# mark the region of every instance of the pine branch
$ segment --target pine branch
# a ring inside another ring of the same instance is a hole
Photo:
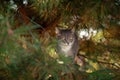
[[[120,69],[120,65],[118,63],[114,63],[106,62],[98,60],[93,59],[84,55],[80,55],[82,54],[78,55],[81,56],[89,60],[94,61],[100,64],[105,64],[114,66],[118,68],[119,69]],[[79,56],[79,58],[80,58],[80,57]]]

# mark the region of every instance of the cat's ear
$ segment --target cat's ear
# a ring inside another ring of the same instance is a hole
[[[74,33],[75,32],[75,28],[74,27],[70,30]]]
[[[60,34],[60,30],[57,26],[55,29],[55,32],[56,34]]]

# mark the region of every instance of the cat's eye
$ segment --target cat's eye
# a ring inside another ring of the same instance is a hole
[[[62,40],[66,39],[65,38],[64,36],[59,36],[58,38]]]

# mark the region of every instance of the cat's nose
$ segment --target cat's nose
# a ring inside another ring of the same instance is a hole
[[[66,45],[69,45],[69,42],[66,41]]]
[[[69,43],[66,39],[65,41],[65,45],[69,45]]]
[[[65,43],[65,45],[69,45],[69,43]]]

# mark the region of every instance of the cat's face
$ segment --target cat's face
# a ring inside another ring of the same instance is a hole
[[[73,44],[75,40],[74,30],[68,29],[63,30],[56,28],[56,35],[60,45],[68,46]]]

